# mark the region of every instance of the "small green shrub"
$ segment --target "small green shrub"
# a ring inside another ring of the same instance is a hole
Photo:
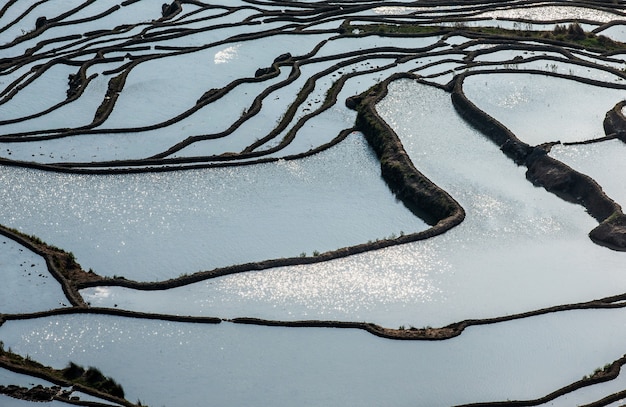
[[[86,381],[91,384],[97,384],[97,383],[105,381],[106,379],[105,377],[99,369],[93,367],[89,367],[85,373],[84,376]]]
[[[72,362],[70,362],[66,368],[62,370],[62,374],[65,379],[80,383],[84,383],[93,388],[119,398],[124,398],[124,391],[121,385],[115,382],[112,378],[104,376],[100,370],[94,367],[90,367],[86,370],[82,367]]]
[[[84,368],[72,362],[70,362],[66,368],[62,370],[63,377],[69,380],[73,380],[78,378],[82,376],[85,372]]]

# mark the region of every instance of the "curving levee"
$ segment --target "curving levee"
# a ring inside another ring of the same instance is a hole
[[[525,72],[624,92],[626,39],[610,37],[611,30],[624,25],[624,5],[619,2],[453,2],[416,3],[240,1],[233,5],[180,0],[157,7],[138,1],[110,2],[74,1],[68,10],[58,10],[48,0],[25,6],[21,0],[11,0],[0,8],[0,146],[0,166],[32,168],[44,174],[67,173],[105,175],[179,171],[223,167],[245,168],[271,162],[294,161],[318,154],[344,141],[353,131],[361,132],[380,161],[381,177],[406,208],[429,225],[428,230],[338,248],[310,256],[269,259],[196,272],[162,281],[136,281],[120,277],[104,277],[80,267],[69,247],[59,249],[34,236],[35,230],[17,230],[8,218],[0,218],[0,233],[44,258],[50,274],[60,283],[70,307],[11,315],[0,310],[0,327],[8,322],[77,314],[204,324],[228,323],[297,329],[334,328],[362,330],[382,339],[425,341],[453,340],[467,329],[576,310],[602,310],[626,307],[626,293],[488,318],[466,319],[442,327],[394,328],[363,321],[317,320],[282,321],[248,316],[232,318],[173,315],[91,306],[80,296],[80,288],[116,286],[146,291],[166,290],[229,275],[282,267],[321,263],[396,246],[428,241],[462,225],[467,213],[454,196],[431,181],[412,162],[394,128],[382,119],[375,106],[387,96],[389,83],[403,78],[446,90],[457,113],[499,147],[515,164],[526,167],[526,179],[567,201],[580,204],[600,224],[589,233],[592,243],[626,252],[626,218],[619,203],[605,193],[597,181],[550,156],[551,147],[593,144],[616,139],[626,141],[625,101],[615,101],[603,120],[604,136],[561,143],[550,139],[539,145],[527,144],[463,92],[466,78]],[[86,384],[61,379],[62,370],[46,367],[0,347],[0,367],[53,382],[123,406],[139,405]],[[623,356],[596,373],[537,398],[513,401],[469,402],[462,406],[540,406],[584,388],[616,379],[625,360]],[[51,400],[78,405],[96,405],[89,401],[69,400],[49,389],[42,392]],[[622,390],[586,405],[604,407],[624,397]],[[0,386],[0,393],[26,398],[29,391]],[[535,10],[552,10],[565,17],[532,18]]]

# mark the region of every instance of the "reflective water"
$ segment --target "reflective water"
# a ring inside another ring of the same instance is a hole
[[[4,407],[41,407],[41,402],[33,402],[22,400],[17,399],[4,395],[0,395],[0,404]],[[66,407],[68,403],[64,403],[59,401],[54,401],[44,404],[48,407]]]
[[[33,387],[37,385],[47,386],[48,387],[53,385],[51,382],[41,379],[35,377],[29,376],[11,371],[0,367],[0,385],[6,386],[11,384],[23,387]],[[5,350],[9,349],[5,346]]]
[[[108,276],[116,275],[139,280],[165,279],[187,273],[240,263],[323,252],[387,237],[426,229],[427,225],[405,208],[391,193],[381,177],[378,161],[361,136],[355,133],[349,139],[324,153],[299,161],[283,161],[262,165],[165,173],[114,176],[97,176],[54,174],[25,169],[0,167],[0,184],[6,204],[0,207],[0,222],[36,235],[49,243],[73,252],[83,267]]]
[[[623,275],[621,254],[592,244],[586,234],[598,224],[581,207],[567,203],[527,182],[523,171],[502,154],[497,146],[463,122],[452,108],[449,93],[405,79],[391,84],[389,95],[378,106],[380,113],[397,130],[416,167],[457,199],[467,212],[465,222],[442,236],[419,242],[313,265],[280,268],[224,277],[162,292],[146,292],[108,287],[83,290],[82,294],[94,305],[119,307],[152,312],[217,316],[227,318],[246,315],[272,319],[320,319],[363,320],[392,327],[402,325],[439,326],[469,318],[477,318],[516,313],[557,304],[585,301],[626,291],[626,281]],[[485,293],[486,281],[491,289]]]
[[[588,140],[605,136],[602,125],[605,113],[624,97],[624,90],[607,88],[580,83],[570,80],[543,75],[518,73],[503,73],[488,75],[476,75],[467,78],[464,83],[464,90],[467,96],[473,103],[507,127],[522,141],[531,145],[557,141],[568,142]],[[583,100],[579,95],[585,95]]]
[[[60,285],[49,273],[44,259],[10,239],[0,235],[0,268],[2,275],[2,284],[0,284],[0,313],[17,313],[42,311],[67,305],[68,303],[61,289]]]
[[[541,21],[552,20],[572,20],[574,21],[587,20],[602,22],[607,22],[620,17],[615,14],[608,11],[565,5],[540,5],[542,6],[531,7],[509,8],[487,12],[480,15],[482,17],[488,16],[493,18],[510,19],[537,20]]]
[[[615,140],[600,143],[585,145],[567,146],[557,145],[551,150],[550,155],[578,171],[590,176],[600,184],[607,195],[625,208],[626,202],[626,187],[623,181],[622,175],[626,169],[624,157],[626,153],[626,147],[622,141]]]
[[[621,355],[626,332],[621,322],[626,315],[624,310],[601,311],[579,311],[469,329],[459,338],[441,342],[398,342],[381,339],[361,331],[317,328],[296,329],[229,324],[206,325],[152,321],[114,317],[81,315],[8,322],[0,328],[3,340],[15,350],[55,367],[63,367],[70,360],[80,364],[94,364],[123,384],[128,399],[140,398],[149,405],[197,405],[199,399],[222,405],[264,405],[289,406],[306,404],[331,406],[394,405],[446,406],[472,401],[536,398],[578,379]]]
[[[224,277],[162,292],[143,292],[99,287],[82,292],[95,305],[177,314],[262,317],[272,319],[332,319],[370,321],[389,326],[438,326],[463,319],[499,316],[557,304],[584,301],[626,291],[622,254],[592,244],[586,235],[597,223],[580,207],[562,201],[525,181],[524,171],[505,158],[498,148],[459,119],[446,92],[409,81],[397,82],[379,108],[382,115],[396,129],[416,166],[461,203],[468,213],[464,223],[444,235],[425,241],[307,266],[285,267]],[[462,336],[446,342],[412,342],[384,340],[361,331],[334,329],[289,329],[223,324],[209,326],[90,315],[74,315],[5,323],[0,329],[0,339],[17,352],[60,368],[71,360],[87,366],[94,365],[124,385],[130,401],[139,398],[153,406],[220,405],[393,405],[445,406],[459,403],[539,397],[593,372],[623,354],[624,310],[566,312],[501,324],[469,328]],[[142,280],[163,279],[223,265],[284,256],[299,256],[427,228],[394,199],[380,178],[378,162],[359,135],[354,134],[336,148],[304,160],[236,168],[125,176],[72,176],[0,167],[0,221],[75,253],[82,265],[105,275],[121,275]],[[151,124],[191,108],[200,94],[239,78],[250,78],[282,52],[303,55],[337,32],[313,33],[309,30],[338,27],[344,16],[328,15],[294,35],[289,27],[279,36],[237,42],[229,36],[300,24],[299,17],[285,22],[275,17],[301,10],[303,4],[258,4],[211,22],[226,24],[201,34],[157,41],[162,46],[214,46],[184,56],[141,64],[132,73],[111,120],[104,127]],[[538,74],[476,75],[466,81],[468,96],[528,143],[582,140],[601,136],[603,115],[624,93]],[[237,118],[264,85],[239,86],[218,108],[207,107],[192,119],[142,134],[94,135],[28,145],[2,144],[1,157],[45,161],[145,157],[161,151],[179,138],[221,130]],[[285,153],[298,153],[327,141],[355,118],[340,102],[349,94],[358,94],[393,72],[414,69],[442,85],[466,67],[462,54],[427,54],[382,72],[351,78],[332,110],[308,123]],[[60,287],[45,273],[28,276],[29,270],[43,267],[41,259],[14,246],[0,252],[0,267],[7,280],[0,288],[0,313],[37,311],[63,305]],[[626,203],[621,181],[622,146],[614,142],[595,146],[553,148],[552,155],[597,179],[612,198]],[[303,77],[274,103],[267,100],[260,119],[237,132],[235,139],[189,147],[179,155],[218,154],[246,145],[274,125],[307,78],[325,65],[320,62],[303,67]],[[21,124],[3,126],[4,134],[30,128],[75,125],[90,121],[107,88],[106,64],[87,71],[101,74],[88,86],[83,100],[46,117]],[[63,99],[69,68],[55,68],[1,109],[0,120],[29,113]],[[544,5],[487,11],[485,18],[583,19],[587,30],[621,15],[594,8]],[[96,21],[50,28],[37,40],[73,29],[82,32],[161,17],[161,3],[136,2]],[[437,15],[463,17],[474,13],[474,5],[413,8],[394,2],[393,7],[361,8],[349,17],[396,17],[406,21]],[[425,46],[440,38],[388,39],[373,36],[329,41],[318,55],[384,46]],[[598,70],[544,60],[524,66],[616,82]],[[590,401],[622,387],[623,380],[579,391],[553,403],[565,406]],[[6,39],[22,34],[23,27],[33,27],[36,17],[60,12],[56,3],[43,2],[22,22],[2,33]],[[334,73],[321,78],[309,100],[316,108],[335,78]],[[554,24],[523,24],[516,21],[486,20],[469,24],[548,29]],[[387,55],[347,67],[359,71],[395,61],[395,56]],[[90,46],[92,50],[137,35],[147,24]],[[72,18],[87,17],[118,3],[99,0]],[[24,1],[17,1],[0,20],[0,27],[23,11]],[[263,25],[232,25],[262,9],[277,12],[253,17]],[[192,20],[199,5],[187,4],[177,21]],[[4,56],[20,55],[35,43],[26,40]],[[448,39],[445,51],[470,39],[459,35]],[[2,79],[10,82],[32,67],[27,65]],[[610,64],[579,50],[576,58]],[[0,405],[32,405],[0,396]],[[517,55],[501,52],[483,59],[507,59]],[[623,34],[619,25],[604,32],[617,38]],[[23,381],[0,370],[0,380]],[[172,28],[166,24],[151,26],[152,33]],[[194,29],[207,25],[202,21],[180,27]],[[133,55],[156,53],[154,45]],[[427,64],[443,59],[452,61],[420,69]],[[622,69],[616,53],[610,66]],[[228,8],[251,4],[231,0]],[[201,15],[227,10],[220,5]]]

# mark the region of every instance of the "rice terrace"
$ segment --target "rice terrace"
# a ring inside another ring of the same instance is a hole
[[[626,159],[626,1],[608,1],[315,1],[229,0],[221,4],[187,0],[165,3],[148,0],[7,0],[0,7],[0,365],[0,406],[391,406],[626,406],[626,228]]]

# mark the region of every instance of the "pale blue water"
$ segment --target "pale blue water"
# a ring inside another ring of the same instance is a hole
[[[145,404],[173,406],[196,405],[210,399],[214,404],[243,405],[271,404],[276,406],[309,405],[343,406],[376,405],[417,405],[444,406],[476,401],[536,398],[576,380],[620,356],[626,331],[623,324],[624,310],[576,311],[469,329],[461,337],[441,342],[399,342],[381,339],[364,332],[340,329],[259,327],[226,323],[205,326],[197,324],[164,322],[104,316],[76,315],[6,323],[0,330],[4,341],[16,351],[56,367],[63,367],[70,360],[80,364],[94,364],[123,384],[127,398],[133,400],[139,397]]]

